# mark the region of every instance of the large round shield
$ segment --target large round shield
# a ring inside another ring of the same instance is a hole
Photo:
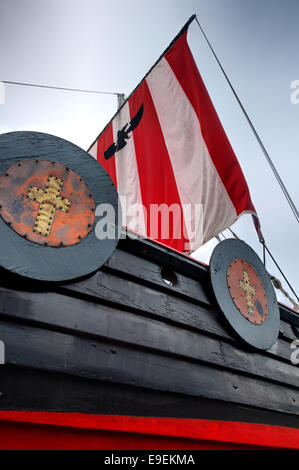
[[[74,279],[93,272],[105,263],[117,246],[121,222],[117,192],[111,179],[101,165],[86,152],[75,145],[58,137],[38,132],[15,132],[0,135],[0,265],[7,269],[29,278],[48,281],[62,281]]]
[[[279,333],[280,317],[278,304],[271,280],[262,262],[255,252],[245,242],[235,239],[227,239],[218,244],[214,250],[210,260],[210,274],[212,287],[219,306],[231,326],[242,339],[252,346],[264,350],[268,349],[276,342]]]

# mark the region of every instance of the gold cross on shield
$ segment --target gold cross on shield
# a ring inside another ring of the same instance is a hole
[[[242,290],[245,291],[246,296],[246,300],[248,312],[250,315],[254,315],[254,307],[252,299],[252,297],[256,295],[256,289],[250,283],[250,279],[248,271],[243,269],[243,280],[239,280],[239,285]]]
[[[35,221],[33,231],[47,237],[49,234],[52,227],[56,210],[60,210],[67,213],[70,207],[71,201],[65,198],[60,195],[63,184],[64,181],[54,176],[49,176],[44,190],[36,188],[35,186],[31,186],[27,193],[27,198],[28,198],[39,203],[39,209]]]

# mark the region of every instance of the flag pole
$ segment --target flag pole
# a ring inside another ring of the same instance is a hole
[[[93,142],[89,147],[87,151],[88,153],[90,150],[104,132],[111,123],[115,117],[122,108],[128,101],[137,89],[150,73],[153,69],[169,50],[177,40],[179,37],[183,35],[188,28],[191,23],[196,19],[196,15],[194,13],[188,20],[184,25],[179,32],[167,47],[161,55],[156,61],[146,74],[141,80],[128,97],[123,101],[121,105],[117,110],[116,112],[96,138]]]

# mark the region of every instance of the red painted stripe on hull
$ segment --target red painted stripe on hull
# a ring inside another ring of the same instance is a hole
[[[0,411],[0,449],[7,449],[151,449],[247,449],[278,448],[299,449],[299,429],[261,424],[192,419],[135,417],[130,416],[98,415],[74,413],[37,412],[35,411]]]

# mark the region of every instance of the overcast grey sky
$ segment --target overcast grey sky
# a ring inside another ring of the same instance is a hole
[[[93,89],[129,94],[135,87],[190,16],[196,13],[271,156],[292,197],[298,205],[298,160],[299,104],[291,104],[291,82],[299,79],[299,0],[109,0],[0,0],[0,49],[1,57],[0,80],[29,82],[65,87]],[[247,179],[253,201],[261,219],[262,229],[267,243],[293,285],[298,292],[298,225],[280,190],[276,181],[195,22],[189,28],[188,40],[201,74]],[[12,86],[6,86],[6,103],[0,106],[0,133],[15,130],[33,130],[51,133],[67,139],[86,149],[116,111],[116,98],[112,95],[98,95]],[[261,249],[249,215],[245,215],[232,228],[261,255]],[[197,252],[198,259],[208,262],[212,247],[217,243],[213,240]],[[269,260],[268,269],[280,278],[274,266]]]

